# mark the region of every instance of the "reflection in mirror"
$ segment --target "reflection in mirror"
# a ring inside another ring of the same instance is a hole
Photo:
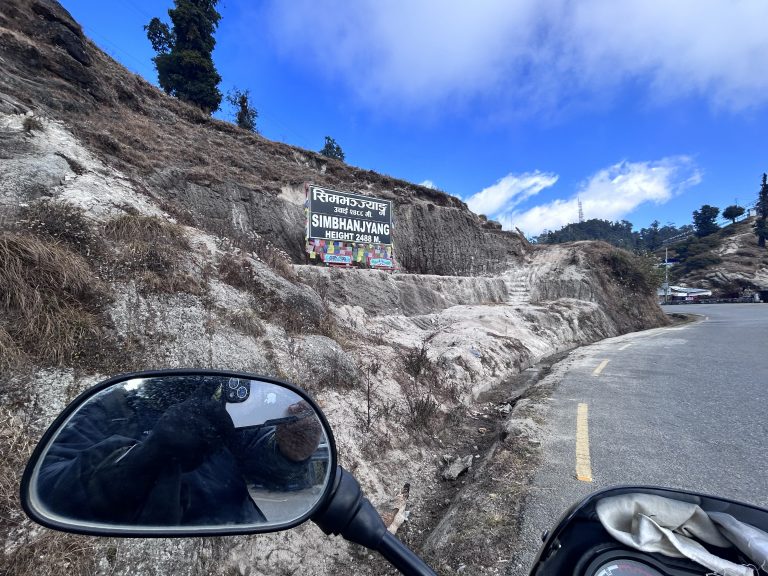
[[[287,524],[305,516],[320,499],[331,475],[328,435],[313,408],[294,391],[268,382],[215,375],[174,375],[128,380],[112,386],[89,398],[72,414],[52,438],[36,466],[29,484],[29,502],[42,516],[70,525],[120,527],[139,529],[214,527],[266,527]]]

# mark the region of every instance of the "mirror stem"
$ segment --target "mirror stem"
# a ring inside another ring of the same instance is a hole
[[[412,551],[391,533],[386,531],[379,545],[378,552],[403,574],[407,576],[435,576],[435,572]]]
[[[325,507],[316,513],[312,519],[326,534],[339,535],[348,540],[380,553],[405,576],[437,576],[434,572],[415,554],[387,530],[382,519],[368,499],[364,497],[359,484],[351,474],[339,466],[336,472],[333,491]]]

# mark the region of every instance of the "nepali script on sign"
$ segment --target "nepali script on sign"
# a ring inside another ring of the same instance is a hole
[[[308,238],[313,239],[334,240],[357,243],[387,245],[391,245],[391,201],[311,186],[309,190]]]

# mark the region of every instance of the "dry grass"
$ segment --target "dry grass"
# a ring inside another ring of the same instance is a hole
[[[256,339],[260,338],[265,335],[266,331],[263,323],[251,309],[239,309],[232,311],[227,311],[225,314],[231,326],[237,330]]]
[[[337,329],[332,316],[323,303],[318,304],[312,300],[311,296],[300,291],[285,291],[260,276],[259,272],[245,255],[233,253],[225,253],[220,259],[218,267],[219,278],[231,286],[250,293],[253,297],[254,311],[263,319],[282,325],[289,334],[317,333],[331,337],[336,334]]]
[[[25,465],[33,450],[35,443],[28,426],[22,419],[5,409],[0,418],[0,532],[6,536],[4,553],[0,555],[0,573],[15,576],[89,575],[95,573],[95,540],[45,529],[33,530],[33,525],[22,512],[18,498],[19,483]]]
[[[438,402],[436,398],[439,393],[439,385],[440,381],[439,370],[433,361],[429,359],[427,338],[421,342],[419,347],[407,349],[401,349],[401,360],[407,377],[399,381],[407,404],[409,418],[407,422],[412,429],[417,430],[431,431],[440,412]]]
[[[298,277],[292,266],[291,257],[283,250],[262,236],[254,232],[243,232],[220,222],[215,222],[209,219],[204,219],[201,225],[204,229],[221,238],[221,249],[244,253],[265,264],[282,277],[292,282],[298,282]]]
[[[117,253],[108,263],[118,277],[137,280],[145,291],[151,292],[172,293],[183,292],[200,295],[204,290],[201,281],[191,276],[185,269],[185,254],[191,247],[181,227],[164,221],[156,217],[137,214],[126,214],[107,223],[104,227],[105,236],[114,243]]]
[[[43,131],[44,127],[42,123],[38,119],[33,116],[27,116],[23,121],[23,128],[26,133],[31,133],[34,131]]]
[[[63,246],[29,236],[3,232],[0,237],[0,349],[3,353],[0,364],[10,364],[22,354],[43,363],[56,365],[76,361],[88,343],[99,339],[101,325],[99,314],[106,299],[106,293],[86,262],[78,255]]]
[[[116,242],[124,245],[134,242],[139,242],[155,244],[161,244],[168,247],[174,247],[180,250],[185,250],[189,248],[189,244],[182,230],[179,226],[166,222],[156,217],[137,214],[126,214],[111,221],[105,225],[105,232],[108,237]]]
[[[220,279],[231,286],[247,291],[252,290],[256,275],[252,265],[246,258],[229,253],[225,253],[222,257],[219,263],[218,270]]]
[[[260,260],[284,278],[293,282],[299,281],[297,275],[293,268],[290,257],[282,250],[260,235],[251,241],[251,247]]]
[[[24,356],[21,350],[17,345],[13,338],[3,326],[0,326],[0,371],[5,372],[15,366],[19,365]]]
[[[90,224],[82,209],[69,203],[52,201],[45,199],[33,203],[22,209],[20,223],[21,227],[38,236],[65,243],[80,254],[89,255],[93,249],[93,232]]]
[[[596,301],[621,332],[638,330],[665,325],[668,321],[657,304],[656,287],[661,284],[662,278],[659,269],[654,268],[654,263],[649,257],[632,254],[604,242],[579,242],[584,264],[590,271],[590,277],[596,280],[594,295]]]
[[[614,250],[602,256],[604,262],[617,282],[634,293],[643,294],[652,294],[660,286],[663,278],[656,267],[654,261],[649,257],[620,250]]]

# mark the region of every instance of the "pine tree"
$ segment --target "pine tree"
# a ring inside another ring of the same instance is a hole
[[[172,23],[172,28],[155,17],[145,27],[148,38],[157,54],[153,59],[157,70],[160,85],[165,92],[185,101],[195,104],[208,113],[218,110],[222,97],[217,87],[221,79],[213,63],[212,54],[215,44],[214,34],[221,16],[216,10],[217,0],[175,0],[175,8],[167,10]]]
[[[325,136],[325,143],[324,148],[320,150],[320,154],[330,158],[334,158],[342,161],[345,159],[345,155],[340,146],[336,143],[335,139],[329,136]]]
[[[693,211],[693,220],[696,231],[696,236],[703,237],[714,233],[718,231],[719,227],[716,222],[716,219],[720,212],[719,208],[704,204],[700,210]]]
[[[242,91],[236,88],[227,94],[226,99],[229,104],[236,108],[235,122],[241,128],[254,132],[258,132],[256,125],[256,119],[258,116],[258,111],[250,104],[250,94],[249,90]]]
[[[762,177],[762,182],[756,207],[757,215],[757,219],[755,223],[755,233],[758,238],[758,245],[761,247],[765,247],[768,236],[768,225],[767,221],[768,217],[768,176],[765,172]]]

